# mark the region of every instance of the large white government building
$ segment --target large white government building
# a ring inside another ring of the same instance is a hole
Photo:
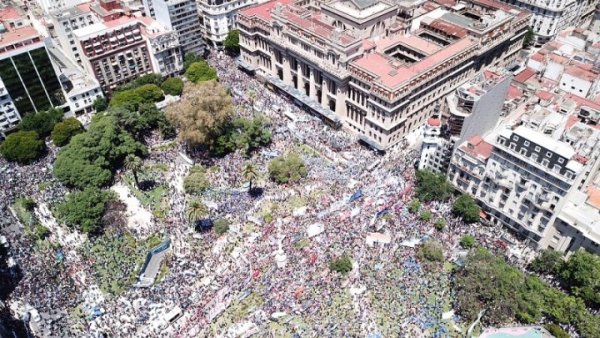
[[[312,111],[330,124],[347,127],[360,135],[361,140],[378,150],[384,150],[400,142],[404,136],[422,126],[431,115],[444,104],[444,97],[473,77],[486,65],[503,66],[513,63],[521,47],[530,15],[496,0],[471,0],[448,5],[427,1],[334,0],[330,1],[284,0],[267,2],[238,12],[241,54],[239,65],[254,73],[275,88],[288,94],[300,105]]]

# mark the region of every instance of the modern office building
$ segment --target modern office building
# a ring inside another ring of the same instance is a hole
[[[299,104],[319,115],[325,121],[334,125],[343,125],[359,134],[360,139],[375,149],[383,150],[400,142],[404,136],[420,128],[443,102],[446,96],[487,66],[500,66],[512,64],[521,48],[530,15],[508,5],[491,0],[471,0],[457,3],[449,7],[428,2],[417,5],[408,12],[395,3],[369,0],[333,1],[317,3],[287,0],[269,2],[241,10],[238,14],[241,53],[240,66],[262,78],[272,87],[288,94]]]
[[[0,136],[4,137],[5,133],[15,128],[24,115],[47,110],[53,107],[62,106],[66,101],[63,89],[60,83],[55,69],[48,54],[45,44],[38,32],[30,26],[10,30],[0,35]]]
[[[539,46],[549,41],[561,31],[570,26],[580,26],[584,25],[593,18],[598,2],[593,0],[501,0],[507,3],[528,11],[532,13],[530,24],[536,36],[536,41]]]
[[[209,43],[218,48],[222,48],[225,40],[229,31],[235,28],[235,23],[237,12],[242,9],[248,6],[265,2],[267,0],[199,0],[198,2],[201,15],[203,38]]]
[[[161,24],[166,27],[177,32],[183,55],[190,52],[199,55],[204,55],[205,45],[202,36],[201,23],[197,4],[195,0],[145,0],[144,4],[146,15],[153,18]]]

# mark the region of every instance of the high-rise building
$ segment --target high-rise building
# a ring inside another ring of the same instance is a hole
[[[38,32],[32,26],[28,26],[11,30],[1,34],[0,45],[0,135],[4,136],[6,132],[14,129],[24,115],[46,110],[65,104],[65,95],[60,83],[55,69],[49,57],[45,44]]]
[[[199,8],[201,12],[202,30],[204,39],[209,42],[215,47],[219,48],[223,48],[223,43],[229,31],[235,28],[235,19],[238,11],[248,6],[265,2],[267,0],[198,0]]]
[[[203,56],[205,47],[202,37],[201,24],[196,0],[145,0],[144,4],[146,15],[153,18],[164,26],[177,32],[179,36],[179,40],[183,54],[192,53]]]
[[[575,114],[565,114],[561,106],[571,107],[570,99],[548,107],[537,105],[523,113],[517,111],[515,117],[484,137],[474,136],[456,149],[451,161],[448,176],[456,188],[475,197],[491,223],[503,224],[541,248],[549,247],[556,250],[567,251],[583,247],[600,253],[600,229],[595,222],[600,221],[599,184],[598,176],[600,148],[600,134],[595,121],[600,115],[597,103],[580,104]]]
[[[383,150],[398,143],[408,134],[421,127],[438,107],[443,104],[444,97],[473,77],[484,67],[509,65],[514,63],[526,32],[529,15],[510,6],[493,0],[467,0],[451,7],[425,2],[406,12],[394,3],[370,0],[332,1],[316,4],[311,2],[286,0],[270,2],[240,10],[237,22],[240,33],[240,66],[264,78],[273,87],[288,94],[297,102],[330,123],[336,125],[343,125],[359,134],[360,139],[374,148]]]
[[[532,13],[530,24],[536,36],[536,41],[539,46],[549,41],[561,31],[570,26],[578,26],[592,19],[599,2],[592,0],[500,0],[502,1],[528,11]]]

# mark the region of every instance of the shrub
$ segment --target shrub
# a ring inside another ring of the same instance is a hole
[[[86,188],[85,190],[67,195],[65,201],[57,206],[59,218],[69,227],[74,227],[83,232],[88,233],[93,233],[98,231],[101,225],[101,220],[105,211],[105,204],[115,197],[111,192],[102,191],[96,188]]]
[[[330,270],[333,271],[340,273],[345,274],[351,271],[352,269],[352,262],[351,260],[348,256],[344,255],[340,257],[331,261],[329,265]]]
[[[419,217],[421,221],[427,222],[431,220],[432,219],[432,215],[430,211],[428,210],[424,210],[420,213]]]
[[[185,177],[183,182],[184,190],[187,194],[196,194],[206,190],[210,187],[210,183],[205,174],[205,169],[201,166],[194,166],[189,174]]]
[[[462,217],[463,221],[470,223],[477,222],[480,218],[480,214],[481,210],[472,197],[466,194],[463,194],[455,201],[452,208],[452,212],[456,215]]]
[[[410,212],[414,214],[418,213],[421,207],[421,204],[419,200],[417,199],[413,199],[408,206],[409,213]]]
[[[285,157],[279,157],[271,161],[268,168],[270,178],[277,183],[281,184],[295,182],[306,176],[308,171],[304,162],[297,154],[290,153]]]
[[[171,77],[167,79],[161,84],[161,88],[165,94],[169,95],[180,96],[183,91],[183,85],[184,87],[183,81],[179,78],[173,77]]]
[[[203,60],[193,62],[185,72],[185,77],[190,81],[195,83],[212,80],[217,80],[217,73],[215,69],[209,66],[207,62]]]
[[[437,174],[427,170],[419,170],[416,174],[417,184],[416,193],[419,199],[424,202],[435,201],[445,201],[449,199],[454,191],[453,187],[443,174]]]
[[[470,235],[466,235],[462,237],[459,243],[462,248],[468,249],[472,248],[475,244],[475,240],[474,236]]]
[[[549,331],[555,338],[569,338],[570,336],[569,334],[558,325],[553,323],[552,323],[544,325],[545,329]]]
[[[435,221],[434,226],[437,229],[435,230],[442,231],[446,226],[446,221],[444,219],[440,218],[439,218]]]
[[[26,114],[18,125],[18,129],[22,131],[35,131],[42,138],[48,137],[52,131],[55,125],[62,120],[64,114],[61,109],[51,109],[47,111],[27,114]]]
[[[23,164],[29,164],[40,158],[44,154],[45,148],[45,143],[39,137],[36,131],[19,131],[8,135],[5,141],[0,144],[0,152],[7,160]]]
[[[444,256],[442,246],[438,243],[432,240],[425,241],[420,247],[417,254],[420,259],[432,262],[444,262]]]
[[[56,124],[53,129],[51,135],[52,140],[55,145],[61,147],[69,143],[72,137],[84,131],[82,126],[80,122],[76,118],[72,117],[66,119],[62,122]]]

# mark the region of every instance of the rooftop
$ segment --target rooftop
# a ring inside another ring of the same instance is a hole
[[[20,43],[21,42],[26,42],[36,38],[40,39],[40,35],[35,28],[30,26],[25,27],[16,29],[12,31],[0,35],[0,48],[2,48]]]
[[[238,13],[250,17],[258,17],[264,20],[269,21],[271,18],[271,12],[275,6],[280,5],[286,5],[291,3],[295,0],[272,0],[265,3],[249,7],[242,10]]]
[[[466,142],[461,148],[464,152],[475,158],[479,159],[484,160],[488,159],[491,155],[493,149],[493,145],[483,140],[480,136],[476,135]]]
[[[443,48],[437,48],[435,52],[419,61],[409,65],[404,65],[400,62],[395,61],[393,57],[383,55],[379,52],[366,53],[351,64],[374,75],[382,85],[391,88],[397,87],[414,77],[418,75],[472,47],[477,43],[469,38],[465,37]],[[407,39],[405,35],[397,35],[390,38],[393,45],[394,41],[401,43]],[[420,46],[428,49],[434,47],[428,46]]]
[[[531,141],[536,144],[540,145],[566,159],[571,159],[575,153],[574,149],[568,145],[562,142],[543,133],[524,126],[519,126],[512,132],[522,138],[523,138]]]

